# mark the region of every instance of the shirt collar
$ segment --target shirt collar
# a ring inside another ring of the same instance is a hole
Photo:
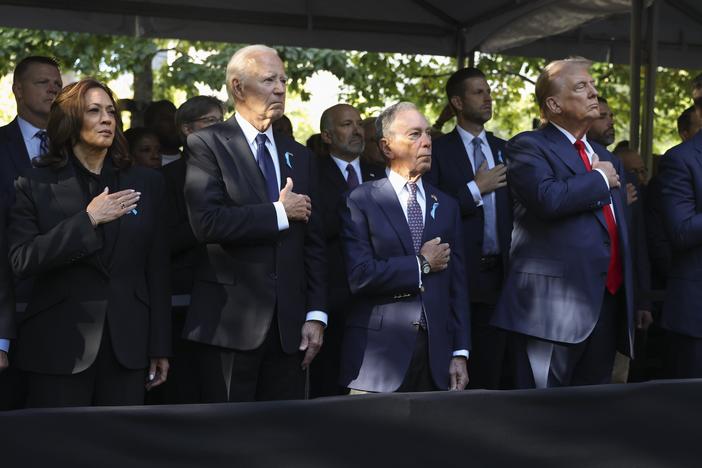
[[[550,122],[551,124],[564,134],[571,144],[574,144],[577,139],[568,131],[562,127],[558,125],[553,122]],[[587,139],[586,133],[580,140],[584,143],[587,154],[594,153]]]
[[[407,179],[395,172],[390,170],[387,177],[393,188],[398,197],[407,184]],[[421,176],[416,183],[418,190],[417,196],[423,198],[424,198],[424,193],[422,181]]]
[[[472,141],[476,138],[476,136],[457,125],[456,128],[458,132],[466,147],[472,145]],[[483,129],[477,137],[481,138],[482,143],[487,144],[486,131]]]
[[[330,155],[334,161],[344,177],[345,179],[347,176],[347,172],[346,168],[348,164],[351,164],[357,172],[357,176],[359,177],[361,176],[360,171],[360,158],[358,157],[349,162],[348,162],[331,154]]]
[[[249,146],[253,146],[257,137],[259,133],[264,133],[268,138],[269,142],[274,143],[272,126],[268,127],[265,132],[260,132],[249,122],[239,114],[235,112],[235,118],[239,125],[244,135]]]
[[[25,140],[29,140],[35,136],[37,132],[43,130],[33,125],[17,115],[18,124],[23,137]]]

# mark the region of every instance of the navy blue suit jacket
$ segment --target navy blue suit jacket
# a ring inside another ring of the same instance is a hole
[[[498,291],[486,291],[479,282],[484,226],[483,206],[477,206],[467,186],[475,177],[475,170],[472,166],[459,132],[455,130],[435,140],[432,146],[432,167],[425,179],[453,197],[458,201],[462,220],[467,274],[471,301],[494,303],[497,298]],[[508,187],[504,187],[495,191],[498,242],[504,266],[506,267],[509,254],[512,226],[512,203]],[[504,161],[504,153],[505,141],[486,132],[487,140],[492,152],[496,165]]]
[[[659,165],[659,177],[662,196],[663,214],[669,238],[672,244],[672,263],[668,278],[666,295],[661,319],[663,328],[682,334],[698,338],[702,337],[702,315],[699,308],[702,303],[702,132],[698,132],[693,138],[669,150],[661,159]]]
[[[633,315],[633,275],[627,226],[626,196],[623,188],[609,189],[598,171],[587,172],[577,150],[559,130],[551,124],[542,129],[521,133],[508,142],[506,148],[508,165],[508,181],[514,200],[514,224],[508,276],[493,319],[494,325],[526,335],[564,343],[579,343],[586,339],[595,327],[601,310],[610,255],[610,243],[602,208],[613,199],[624,277],[624,309],[621,313],[626,315],[628,345],[620,348],[628,354],[632,354],[634,320]],[[612,162],[620,175],[620,180],[625,180],[620,161],[598,143],[589,142],[601,160]]]
[[[32,167],[24,141],[18,124],[17,117],[7,125],[0,127],[0,189],[14,196],[14,180]]]
[[[316,193],[317,176],[314,158],[308,149],[281,133],[274,134],[279,161],[282,188],[287,177],[293,178],[293,192],[309,195],[312,200],[312,213],[308,222],[290,222],[289,229],[279,232],[275,208],[266,195],[265,181],[241,129],[234,116],[225,122],[213,125],[190,135],[187,142],[185,198],[191,226],[198,241],[206,245],[195,271],[191,302],[183,333],[190,340],[236,350],[251,350],[259,347],[263,342],[274,318],[278,320],[282,350],[290,354],[298,352],[302,326],[309,310],[326,311],[326,270],[325,247]]]
[[[423,243],[437,236],[451,245],[451,258],[447,270],[422,276],[423,292],[419,288],[419,271],[408,224],[397,196],[388,178],[362,184],[348,195],[342,214],[342,237],[350,289],[356,300],[347,318],[342,353],[340,384],[356,389],[377,392],[393,392],[401,385],[410,363],[415,346],[417,331],[412,323],[419,320],[424,306],[428,325],[429,358],[432,375],[437,388],[448,389],[448,372],[453,350],[470,348],[469,306],[465,283],[461,226],[458,206],[452,198],[424,182],[426,205]]]

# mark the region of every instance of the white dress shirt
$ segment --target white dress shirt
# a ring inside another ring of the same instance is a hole
[[[363,183],[362,175],[361,171],[360,162],[360,158],[358,157],[353,160],[349,162],[339,158],[333,155],[331,155],[332,158],[341,172],[344,180],[348,181],[348,176],[347,165],[351,164],[355,171],[358,179],[359,184]]]
[[[30,161],[34,158],[41,155],[40,154],[41,139],[35,134],[43,129],[36,127],[30,123],[18,116],[17,118],[19,127],[29,156]]]
[[[260,132],[241,116],[235,112],[235,117],[255,158],[258,148],[256,138]],[[276,176],[276,180],[280,181],[280,166],[277,149],[274,141],[272,126],[269,126],[264,133],[268,139],[266,146],[271,156],[275,170]],[[279,232],[289,228],[289,222],[281,201],[273,202],[276,212]],[[308,321],[315,320],[321,322],[326,326],[328,322],[328,316],[325,312],[315,310],[307,312],[306,319]]]
[[[408,201],[410,194],[409,188],[407,186],[407,179],[395,172],[391,170],[388,173],[388,179],[394,190],[397,196],[403,211],[406,220],[409,224],[408,213]],[[416,181],[417,191],[416,197],[422,213],[422,217],[426,222],[426,200],[423,186],[421,178]],[[464,349],[453,351],[453,356],[458,356],[469,357],[469,351]],[[422,283],[421,278],[421,265],[417,257],[419,284],[420,288]]]

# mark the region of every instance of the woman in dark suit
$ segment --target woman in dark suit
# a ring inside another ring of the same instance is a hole
[[[92,79],[85,79],[64,88],[52,105],[47,130],[50,143],[50,152],[35,160],[36,167],[16,182],[16,202],[11,211],[8,235],[11,267],[19,277],[34,277],[33,291],[26,310],[17,316],[17,337],[14,364],[28,374],[28,407],[108,405],[134,405],[143,403],[145,390],[163,383],[167,377],[170,348],[170,307],[168,246],[163,235],[164,185],[161,175],[152,170],[133,166],[133,159],[128,152],[112,92],[104,84]]]

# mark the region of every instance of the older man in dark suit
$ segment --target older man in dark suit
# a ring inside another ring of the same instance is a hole
[[[518,365],[520,386],[547,387],[609,383],[619,334],[625,337],[623,349],[630,355],[633,344],[633,278],[627,229],[626,196],[620,188],[621,163],[603,147],[587,139],[586,133],[593,120],[599,117],[597,94],[589,69],[590,62],[582,58],[554,61],[545,67],[536,82],[536,96],[546,123],[541,129],[516,135],[506,146],[509,165],[508,180],[515,202],[510,265],[505,286],[493,319],[495,325],[516,332],[521,339],[521,361]]]
[[[317,179],[313,158],[309,151],[285,135],[273,133],[271,125],[284,111],[287,78],[282,61],[273,49],[260,45],[244,47],[233,55],[227,68],[226,84],[238,112],[228,120],[189,135],[187,142],[186,203],[194,235],[207,247],[195,273],[191,304],[184,328],[184,337],[199,343],[202,399],[207,402],[303,398],[305,388],[305,370],[320,348],[326,321],[326,268],[323,233],[314,199]]]
[[[424,116],[411,103],[398,103],[385,110],[378,118],[377,125],[380,147],[389,164],[388,178],[362,184],[349,194],[342,215],[342,237],[350,288],[355,297],[347,319],[342,354],[340,382],[351,389],[367,392],[402,392],[464,389],[468,381],[466,363],[470,345],[469,307],[465,282],[462,235],[459,211],[456,201],[421,179],[431,166],[431,147],[430,126]]]
[[[446,89],[450,105],[457,118],[455,130],[433,141],[432,168],[426,179],[455,198],[459,204],[463,229],[467,281],[471,302],[472,349],[469,370],[471,378],[470,388],[500,389],[507,356],[507,332],[489,324],[501,290],[507,263],[512,225],[512,205],[506,182],[506,167],[504,163],[504,141],[485,131],[484,124],[492,118],[491,90],[484,74],[476,68],[464,68],[454,73],[447,82]]]

